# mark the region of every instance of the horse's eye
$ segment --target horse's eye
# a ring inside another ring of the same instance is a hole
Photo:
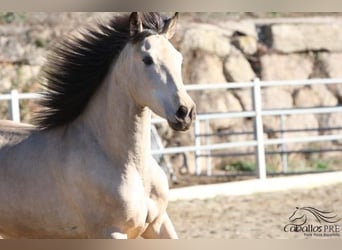
[[[154,63],[152,57],[151,56],[147,56],[142,59],[145,64],[146,65],[150,65]]]

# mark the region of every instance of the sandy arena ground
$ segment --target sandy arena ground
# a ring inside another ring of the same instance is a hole
[[[272,238],[279,239],[308,238],[338,238],[342,239],[342,231],[339,236],[332,236],[326,237],[316,236],[306,236],[301,232],[284,232],[283,228],[289,221],[288,219],[296,207],[311,206],[321,210],[329,210],[333,212],[340,218],[342,218],[342,184],[336,184],[334,185],[324,186],[317,188],[303,189],[291,191],[286,191],[237,196],[224,196],[203,200],[187,200],[173,201],[169,203],[168,212],[174,224],[180,238],[195,239],[195,238],[214,239],[263,239]],[[319,224],[312,219],[311,223]],[[338,224],[342,226],[342,219]]]

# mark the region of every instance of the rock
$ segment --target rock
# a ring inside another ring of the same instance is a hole
[[[38,75],[40,71],[40,67],[38,66],[34,66],[24,65],[20,67],[19,67],[17,71],[17,76],[16,80],[20,86],[21,91],[26,91],[32,87],[34,81],[37,82],[38,82]]]
[[[316,107],[320,106],[321,102],[321,101],[318,95],[315,91],[310,88],[301,88],[295,93],[294,98],[294,102],[296,107],[302,107],[300,108],[307,107]]]
[[[253,80],[256,77],[254,72],[251,66],[248,61],[243,55],[242,53],[238,53],[237,55],[231,55],[227,57],[224,63],[224,72],[227,80],[233,82],[245,82]]]
[[[297,138],[304,137],[317,136],[318,134],[319,123],[315,116],[312,114],[307,114],[303,115],[291,115],[286,117],[284,127],[286,132],[284,134],[284,138]],[[286,146],[287,150],[298,150],[306,148],[308,148],[308,144],[306,143],[287,143]],[[278,136],[279,138],[280,136],[280,132]]]
[[[46,61],[46,56],[47,52],[45,49],[41,48],[39,48],[31,44],[27,46],[27,47],[25,50],[25,55],[24,55],[26,59],[30,65],[34,65],[43,66]]]
[[[322,122],[324,123],[322,124],[324,128],[341,128],[342,126],[342,114],[341,112],[337,112],[335,113],[331,113],[327,115],[325,115],[326,119]],[[336,144],[341,145],[342,145],[342,140],[337,140],[333,142]],[[338,134],[335,132],[327,131],[325,134]]]
[[[30,28],[28,27],[15,25],[11,24],[6,24],[8,25],[0,25],[0,37],[15,36],[19,36],[28,32]]]
[[[195,27],[190,28],[185,30],[182,41],[180,45],[180,49],[182,53],[187,52],[194,50],[201,50],[206,52],[211,53],[220,57],[224,57],[228,55],[230,51],[230,42],[229,37],[225,36],[224,32],[216,26],[210,25],[202,25],[200,24]]]
[[[326,86],[327,85],[312,85],[311,88],[319,98],[320,100],[320,105],[323,106],[334,106],[338,105],[338,101],[335,95],[330,91],[328,89]],[[342,87],[341,83],[340,86]],[[341,89],[342,91],[342,88]]]
[[[309,107],[328,106],[335,106],[339,103],[338,102],[337,98],[329,91],[325,85],[311,85],[313,86],[301,88],[297,91],[294,96],[294,102],[296,107]]]
[[[18,42],[18,39],[14,37],[0,37],[0,62],[8,62],[12,63],[21,62],[25,59],[24,55],[25,51],[23,45]]]
[[[255,24],[254,22],[246,20],[241,20],[237,21],[233,21],[219,22],[217,25],[226,31],[230,31],[231,35],[229,36],[231,36],[235,33],[244,34],[242,35],[250,36],[256,38],[258,37]]]
[[[217,56],[201,51],[192,51],[192,53],[188,53],[184,55],[183,72],[183,81],[186,83],[198,84],[205,83],[203,84],[216,83],[222,83],[227,82],[223,72],[223,64],[221,59]]]
[[[270,109],[285,109],[292,108],[293,106],[293,100],[291,94],[287,91],[283,89],[276,87],[270,87],[262,90],[262,108],[263,110]],[[279,130],[280,128],[280,124],[279,117],[273,116],[265,116],[263,117],[264,125],[264,129],[268,131],[267,133],[272,134],[274,130]]]
[[[232,93],[227,91],[226,92],[220,91],[222,92],[207,92],[201,93],[198,100],[194,100],[197,106],[198,113],[211,113],[216,112],[214,113],[229,112],[236,112],[243,111],[239,101]],[[242,119],[238,118],[233,118],[229,119],[218,119],[212,120],[210,124],[213,131],[217,131],[219,130],[226,129],[234,125],[242,123]]]
[[[321,53],[320,55],[320,59],[323,65],[325,70],[331,78],[342,78],[342,70],[340,66],[340,64],[342,60],[342,53]]]
[[[201,101],[197,101],[196,103],[197,105],[197,109],[199,113],[225,112],[232,111],[242,111],[242,108],[237,98],[235,98],[233,94],[231,92],[227,91],[213,92],[211,91],[201,92]]]
[[[38,27],[35,29],[30,31],[28,34],[30,41],[33,45],[34,43],[36,47],[41,47],[43,48],[48,46],[51,40],[51,39],[55,39],[54,34],[53,36],[53,31],[49,29],[44,29],[44,27]]]
[[[248,55],[252,55],[256,53],[258,48],[257,40],[255,37],[249,36],[237,36],[232,39],[232,43],[238,48],[245,54]]]
[[[216,132],[214,136],[209,136],[209,144],[215,144],[232,142],[253,141],[254,137],[253,133],[250,132],[253,131],[253,121],[244,119],[241,123],[233,125],[230,127]],[[220,150],[216,150],[211,152],[211,154],[221,155],[223,156],[228,154],[232,154],[232,155],[240,153],[254,152],[254,147],[239,147],[235,148],[231,148]],[[212,165],[217,169],[230,163],[236,161],[240,157],[234,157],[230,156],[230,157],[224,156],[226,157],[212,157],[211,160]],[[255,161],[255,154],[250,155],[244,155],[243,157],[244,161]],[[205,163],[205,160],[202,161]]]
[[[285,133],[285,137],[291,138],[296,137],[307,136],[311,136],[318,135],[318,130],[317,130],[319,126],[318,122],[316,118],[313,114],[306,114],[302,115],[291,115],[286,117],[285,122],[285,130],[297,130],[299,131],[289,132]],[[311,130],[309,131],[303,131],[305,130]]]
[[[325,70],[331,78],[342,78],[342,69],[340,66],[340,64],[342,60],[342,53],[322,53],[321,58],[320,56],[321,61],[324,66]],[[327,85],[329,90],[336,96],[338,97],[341,102],[342,102],[342,83],[338,84],[331,85],[333,84],[331,84]]]
[[[13,79],[15,76],[16,78],[16,67],[12,64],[0,64],[0,69],[1,67],[0,74],[0,79],[8,77],[8,78]]]
[[[282,136],[281,131],[281,121],[279,116],[265,117],[264,122],[264,130],[269,136],[269,138],[282,138],[280,137],[289,138],[294,138],[314,136],[318,135],[318,131],[319,125],[318,121],[313,114],[306,114],[304,115],[289,115],[284,117],[284,132]],[[286,150],[299,150],[304,148],[308,148],[308,143],[286,143]]]
[[[239,101],[242,106],[243,110],[245,111],[249,111],[253,110],[252,92],[253,91],[249,88],[245,88],[247,89],[241,89],[234,91],[234,94]]]
[[[12,82],[10,78],[6,77],[7,78],[1,78],[0,83],[0,94],[3,94],[9,92],[12,88]]]
[[[266,54],[260,58],[262,70],[261,74],[262,80],[293,80],[308,79],[312,71],[313,67],[313,63],[311,59],[307,56],[303,56],[298,54],[285,55],[273,54]],[[292,93],[294,91],[302,87],[300,86],[283,86],[279,88],[284,88]]]
[[[26,64],[13,66],[13,64],[1,64],[0,77],[0,91],[8,91],[15,88],[22,92],[27,92],[38,91],[42,89],[37,89],[39,75],[41,67],[39,66],[31,66]]]
[[[261,57],[262,71],[262,80],[291,80],[308,79],[313,67],[313,62],[307,56],[303,56],[298,54],[285,55],[273,54],[269,54]]]
[[[16,72],[16,67],[15,67],[11,64],[0,64],[0,69],[1,67],[0,74],[0,92],[3,93],[10,91],[14,86],[13,86],[16,79],[15,79],[17,75]]]
[[[334,23],[330,23],[324,24],[317,23],[313,24],[275,24],[271,26],[271,31],[273,43],[272,47],[279,52],[288,53],[311,50],[319,50],[338,51],[342,51],[342,25]]]
[[[265,109],[281,109],[292,108],[293,106],[293,100],[291,94],[287,91],[283,89],[276,87],[270,87],[262,90],[262,101],[263,99],[262,108]]]

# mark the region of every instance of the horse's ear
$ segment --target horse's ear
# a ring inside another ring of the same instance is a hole
[[[165,25],[164,26],[163,31],[162,33],[166,35],[167,39],[171,39],[175,33],[176,29],[176,25],[178,18],[178,12],[176,12],[173,17],[165,21]]]
[[[141,18],[139,13],[137,12],[132,12],[129,18],[129,26],[130,36],[133,36],[137,34],[138,33],[142,32],[143,28]]]

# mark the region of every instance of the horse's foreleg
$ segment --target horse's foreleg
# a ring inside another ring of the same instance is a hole
[[[167,213],[165,211],[164,215],[157,219],[149,225],[145,231],[142,235],[143,238],[153,239],[157,238],[162,239],[178,239],[178,237],[174,227]]]
[[[103,235],[99,235],[100,238],[114,239],[128,239],[128,235],[122,232],[122,230],[121,230],[116,227],[112,227],[105,230],[105,234]],[[98,238],[97,234],[96,236],[95,234],[95,238]]]
[[[111,234],[111,238],[114,239],[128,239],[128,238],[127,234],[122,233],[118,232],[114,232],[112,233]]]

